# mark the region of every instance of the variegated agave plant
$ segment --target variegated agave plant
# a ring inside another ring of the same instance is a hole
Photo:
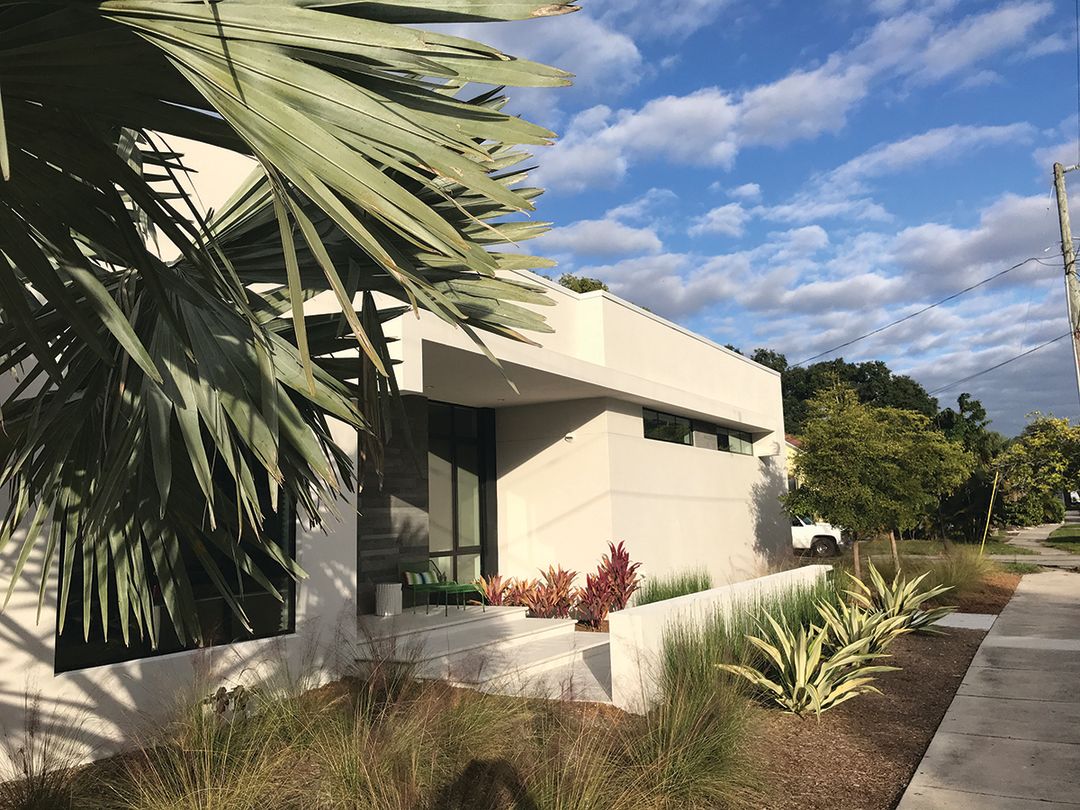
[[[871,562],[868,567],[871,584],[867,584],[853,575],[848,575],[855,589],[845,591],[856,604],[868,611],[878,612],[885,617],[902,619],[907,629],[935,632],[931,626],[956,610],[953,606],[923,608],[924,604],[948,592],[952,587],[941,585],[925,589],[921,587],[929,572],[907,580],[898,569],[891,582],[886,580]]]
[[[43,595],[59,564],[82,569],[84,633],[90,629],[95,592],[102,616],[117,611],[123,636],[158,636],[157,599],[182,641],[200,639],[189,573],[199,567],[246,623],[232,580],[245,572],[276,593],[257,557],[299,578],[304,573],[262,534],[263,517],[284,493],[310,521],[354,480],[350,460],[332,440],[329,417],[360,429],[364,459],[378,464],[387,402],[394,394],[382,324],[408,308],[424,308],[472,333],[482,330],[516,338],[547,327],[530,306],[546,302],[538,288],[497,275],[499,269],[545,266],[539,259],[497,249],[541,233],[544,225],[515,219],[541,191],[525,186],[522,145],[547,145],[553,134],[502,111],[504,101],[496,90],[463,97],[466,85],[560,86],[569,74],[509,56],[480,43],[412,27],[430,23],[522,20],[574,11],[573,0],[215,0],[122,0],[70,2],[0,0],[0,372],[22,374],[2,404],[0,479],[13,493],[0,530],[0,549],[17,536],[11,574],[36,571]],[[223,210],[206,218],[183,189],[184,158],[169,145],[175,135],[255,158],[256,173]],[[303,303],[324,290],[335,294],[343,314],[306,318]],[[157,234],[177,245],[182,257],[166,263],[149,246]],[[376,310],[375,292],[400,300],[401,308]],[[59,620],[67,619],[68,587],[60,593]]]
[[[829,648],[830,632],[826,627],[801,625],[793,630],[782,617],[780,621],[766,614],[766,623],[760,627],[761,637],[747,635],[747,640],[765,655],[765,666],[761,669],[747,666],[726,664],[717,665],[720,669],[743,677],[787,712],[799,715],[808,713],[821,714],[861,694],[879,691],[872,684],[876,674],[897,669],[890,666],[873,663],[883,657],[883,653],[870,651],[870,639],[861,638],[837,649]]]
[[[834,649],[841,648],[865,639],[868,643],[867,651],[872,653],[883,652],[896,638],[910,631],[906,616],[887,616],[880,612],[866,609],[857,605],[850,605],[844,602],[820,601],[817,606],[819,615],[830,634],[829,646]]]

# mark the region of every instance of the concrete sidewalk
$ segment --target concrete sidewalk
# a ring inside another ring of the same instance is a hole
[[[1009,539],[1010,544],[1034,552],[1034,554],[1000,555],[991,555],[992,559],[999,562],[1031,563],[1043,566],[1071,569],[1080,568],[1080,555],[1070,553],[1041,545],[1041,541],[1046,539],[1052,531],[1058,528],[1060,524],[1048,524],[1040,526],[1023,529],[1015,536]],[[1067,517],[1067,525],[1076,522],[1069,519],[1071,515]]]
[[[1016,593],[985,638],[897,810],[1060,810],[1080,807],[1080,574],[1056,571],[1024,576]]]

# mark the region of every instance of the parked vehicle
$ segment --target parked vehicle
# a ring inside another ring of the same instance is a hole
[[[845,545],[841,529],[828,523],[815,521],[811,518],[803,516],[791,516],[791,533],[793,550],[798,553],[808,552],[815,556],[821,557],[836,556]]]

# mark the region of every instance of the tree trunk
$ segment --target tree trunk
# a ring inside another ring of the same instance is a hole
[[[890,529],[890,544],[894,565],[896,566],[896,570],[899,571],[901,566],[900,561],[895,534],[894,530]]]
[[[853,562],[855,575],[858,579],[862,580],[862,574],[860,556],[860,541],[856,538],[853,542]]]

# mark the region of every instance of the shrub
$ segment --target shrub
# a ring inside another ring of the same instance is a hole
[[[922,605],[950,591],[951,587],[943,585],[926,588],[920,587],[929,574],[924,573],[910,580],[903,577],[901,572],[897,571],[891,582],[887,581],[871,562],[868,567],[871,587],[851,574],[847,575],[856,588],[845,592],[860,606],[866,610],[879,612],[886,617],[901,617],[905,619],[905,627],[925,630],[956,609],[951,606],[923,609]]]
[[[513,606],[528,607],[531,602],[534,601],[536,592],[539,587],[539,581],[535,579],[526,580],[522,579],[511,578],[508,582],[507,588],[504,597],[504,605]]]
[[[629,553],[626,549],[624,543],[620,541],[617,546],[613,543],[609,543],[609,553],[603,556],[597,572],[610,581],[611,593],[611,604],[610,609],[613,611],[625,609],[633,596],[640,586],[641,578],[637,572],[640,567],[641,562],[631,564]]]
[[[608,616],[611,609],[611,598],[612,588],[610,580],[602,569],[596,574],[586,574],[586,586],[579,591],[576,611],[578,620],[591,627],[599,627]]]
[[[573,584],[578,573],[571,571],[566,571],[560,565],[557,569],[549,566],[546,572],[542,571],[542,582],[526,597],[530,615],[536,618],[569,618],[570,612],[576,603],[578,590]]]
[[[490,578],[480,577],[476,584],[485,602],[492,606],[501,606],[509,603],[505,601],[514,580],[504,580],[500,574],[494,574]]]
[[[849,605],[843,601],[821,601],[818,606],[819,614],[830,634],[830,648],[835,649],[842,648],[864,639],[868,640],[868,652],[875,653],[884,651],[893,640],[910,631],[907,616],[888,617],[884,613],[868,611],[857,605]]]
[[[640,606],[707,590],[713,587],[712,575],[706,569],[696,569],[676,573],[666,577],[661,577],[645,580],[635,597],[635,604]]]
[[[830,636],[828,628],[800,625],[794,630],[766,614],[767,625],[760,629],[765,638],[750,635],[747,640],[764,653],[769,663],[764,672],[756,668],[731,664],[718,664],[720,669],[743,677],[789,713],[800,715],[810,711],[818,715],[864,693],[879,691],[872,685],[876,673],[895,670],[895,667],[873,664],[883,654],[869,651],[870,641],[864,638],[831,652],[826,649]]]

